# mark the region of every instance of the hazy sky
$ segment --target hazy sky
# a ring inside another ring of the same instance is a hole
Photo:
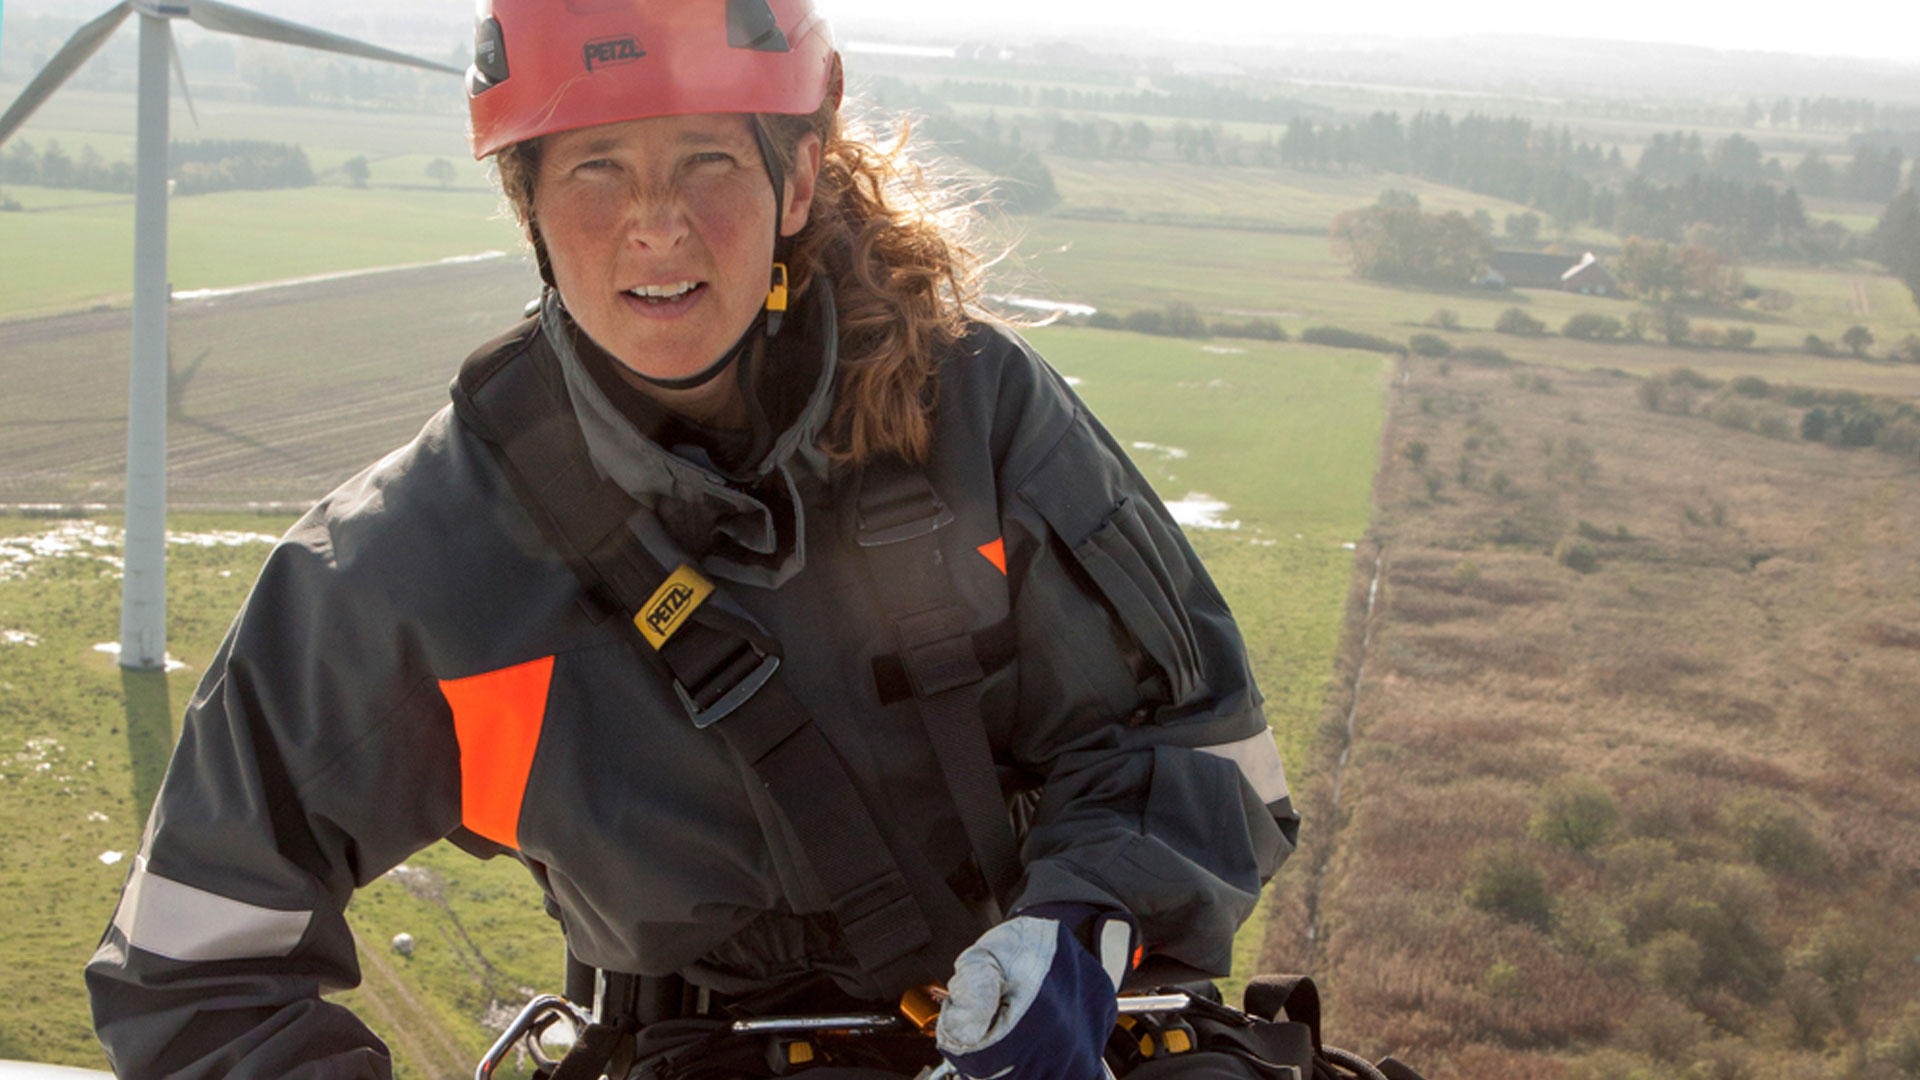
[[[1293,35],[1358,34],[1428,37],[1493,32],[1686,44],[1716,48],[1873,57],[1920,61],[1920,13],[1906,0],[1824,0],[1819,4],[1733,3],[1728,0],[1613,0],[1592,4],[1529,0],[1460,0],[1456,2],[1385,0],[1304,3],[1269,0],[961,0],[944,5],[949,17],[984,22],[1014,22],[1052,29],[1091,26],[1137,29],[1160,36],[1217,42],[1285,39]],[[824,8],[852,30],[864,21],[930,17],[935,5],[923,0],[819,0]]]
[[[1912,0],[1822,0],[1816,4],[1717,0],[1611,0],[1584,4],[1557,0],[1161,0],[816,0],[846,38],[884,27],[917,27],[932,36],[1020,25],[1051,34],[1097,28],[1150,41],[1182,40],[1201,43],[1279,44],[1302,36],[1347,35],[1430,37],[1493,33],[1684,44],[1713,48],[1893,59],[1920,64],[1920,14]],[[385,16],[469,26],[475,0],[237,0],[245,6],[324,26],[379,11]],[[84,18],[107,8],[113,0],[0,0],[9,15],[51,12]]]

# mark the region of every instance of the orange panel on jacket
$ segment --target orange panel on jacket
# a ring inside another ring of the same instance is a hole
[[[528,778],[542,726],[554,662],[551,656],[516,666],[461,679],[441,680],[439,685],[452,710],[461,757],[462,817],[465,827],[486,838],[517,849],[517,824]]]

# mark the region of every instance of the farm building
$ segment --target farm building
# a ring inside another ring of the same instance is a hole
[[[1561,254],[1497,251],[1491,256],[1489,268],[1475,279],[1475,284],[1489,288],[1555,288],[1587,295],[1616,296],[1621,293],[1617,284],[1591,251],[1578,256]]]

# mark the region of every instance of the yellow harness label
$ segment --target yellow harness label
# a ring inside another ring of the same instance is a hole
[[[648,601],[644,609],[634,617],[634,623],[651,646],[659,650],[713,592],[712,584],[690,565],[683,564],[668,577]]]

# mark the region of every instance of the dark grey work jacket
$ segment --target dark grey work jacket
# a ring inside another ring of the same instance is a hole
[[[524,860],[556,903],[574,953],[600,968],[686,977],[728,994],[827,973],[849,994],[880,1001],[901,990],[867,980],[797,867],[796,843],[753,775],[711,731],[697,730],[654,668],[638,662],[631,625],[593,615],[574,574],[542,537],[482,442],[446,409],[413,440],[328,495],[277,546],[198,690],[118,908],[87,973],[98,1031],[121,1076],[388,1077],[391,1063],[381,1041],[320,991],[356,985],[358,966],[343,910],[352,892],[439,838]],[[1011,333],[980,325],[943,357],[929,479],[957,517],[936,533],[956,591],[982,628],[1011,618],[1015,656],[976,685],[997,763],[1031,793],[1013,907],[1072,900],[1132,912],[1149,950],[1214,973],[1228,970],[1231,935],[1291,846],[1296,820],[1240,638],[1225,605],[1158,499],[1060,378]],[[813,447],[833,389],[824,370],[768,454],[738,482],[643,439],[585,376],[553,305],[487,347],[558,360],[595,463],[643,504],[631,525],[664,567],[694,560],[721,589],[715,600],[751,617],[785,646],[782,673],[847,765],[889,844],[943,873],[965,864],[969,848],[911,701],[884,701],[872,661],[896,651],[879,590],[851,533],[843,473]],[[933,947],[948,961],[985,923],[949,896]]]

